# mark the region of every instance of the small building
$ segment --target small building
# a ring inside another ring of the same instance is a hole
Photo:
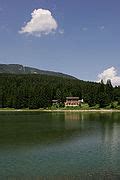
[[[59,100],[52,100],[52,105],[54,106],[58,106],[59,104]]]
[[[80,106],[81,102],[81,100],[79,100],[79,97],[66,97],[65,107],[66,106]]]

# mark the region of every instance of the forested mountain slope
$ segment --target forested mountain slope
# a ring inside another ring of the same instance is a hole
[[[64,102],[65,101],[67,96],[77,96],[81,99],[82,97],[84,100],[84,102],[87,102],[91,107],[99,103],[100,107],[104,107],[108,105],[114,101],[120,101],[120,87],[117,87],[113,88],[110,81],[105,85],[102,81],[101,83],[88,82],[80,80],[54,76],[47,75],[31,74],[2,74],[1,72],[0,77],[0,107],[21,108],[30,108],[34,109],[39,108],[43,108],[48,107],[52,105],[52,100],[54,99],[58,99],[62,102]]]
[[[17,74],[41,74],[48,75],[52,75],[60,77],[64,77],[69,78],[76,79],[75,77],[62,73],[50,71],[40,70],[36,68],[28,67],[22,65],[16,64],[0,64],[0,73],[4,73]]]

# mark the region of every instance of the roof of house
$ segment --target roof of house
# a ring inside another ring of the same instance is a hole
[[[79,97],[66,97],[66,100],[79,100]]]
[[[52,100],[53,103],[58,102],[58,100]]]

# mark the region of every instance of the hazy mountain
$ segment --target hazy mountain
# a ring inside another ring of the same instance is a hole
[[[65,74],[58,72],[49,71],[41,70],[36,68],[28,67],[18,64],[0,64],[0,73],[4,73],[17,74],[39,74],[52,75],[61,77],[65,77],[69,78],[76,79],[75,77]]]

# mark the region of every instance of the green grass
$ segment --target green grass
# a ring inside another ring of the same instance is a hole
[[[61,107],[57,106],[59,107],[54,106],[48,107],[45,109],[41,108],[37,109],[33,109],[32,110],[32,111],[37,110],[42,110],[40,111],[45,110],[95,110],[93,109],[97,110],[101,109],[101,107],[100,109],[98,104],[94,106],[90,107],[89,107],[88,103],[84,103],[82,104],[80,105],[82,106],[70,107]],[[107,106],[103,108],[102,109],[106,109],[107,110],[111,109],[120,110],[120,104],[119,106],[117,101],[116,101],[114,102],[113,102]],[[11,111],[17,110],[19,109],[11,108],[0,108],[1,112],[3,110],[8,111],[12,110]],[[24,108],[19,110],[27,111],[31,111],[31,110],[31,109],[27,108]]]

